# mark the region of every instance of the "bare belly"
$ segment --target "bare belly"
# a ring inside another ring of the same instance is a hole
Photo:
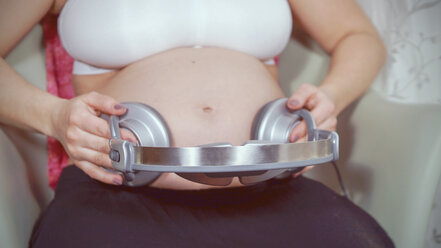
[[[86,76],[74,76],[74,83],[76,90],[79,94],[92,90],[111,96],[122,102],[127,101],[135,101],[144,103],[153,107],[162,115],[170,128],[173,147],[194,146],[216,142],[229,142],[235,145],[240,145],[249,140],[252,122],[257,111],[266,103],[277,98],[285,97],[277,81],[259,59],[238,52],[219,48],[178,48],[149,57],[132,64],[117,72],[108,75]],[[217,187],[195,183],[182,178],[172,173],[163,173],[151,186],[156,187],[178,189],[199,189]],[[236,178],[230,186],[240,186]]]

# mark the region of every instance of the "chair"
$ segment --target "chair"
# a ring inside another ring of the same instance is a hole
[[[403,104],[390,101],[374,90],[369,90],[360,100],[353,103],[338,118],[338,132],[340,136],[340,158],[337,162],[346,186],[349,190],[352,201],[371,214],[394,240],[396,247],[410,248],[423,247],[441,247],[441,187],[440,183],[441,173],[441,104]],[[291,42],[281,58],[281,79],[285,92],[293,92],[300,82],[320,83],[330,59],[313,45],[309,49]],[[305,175],[320,181],[337,192],[341,191],[333,166],[319,166]]]

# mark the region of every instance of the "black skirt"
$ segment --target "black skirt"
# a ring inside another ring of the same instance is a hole
[[[70,166],[63,170],[55,193],[55,197],[36,223],[30,240],[30,247],[215,247],[381,247],[394,247],[392,241],[376,221],[363,210],[318,182],[302,177],[294,179],[272,180],[247,187],[235,188],[178,191],[145,187],[135,188],[107,185],[92,180],[78,168]]]

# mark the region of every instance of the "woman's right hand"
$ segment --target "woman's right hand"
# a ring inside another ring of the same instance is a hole
[[[61,142],[70,157],[79,168],[92,178],[108,184],[121,185],[124,179],[118,174],[110,172],[102,168],[112,168],[111,160],[108,155],[110,150],[109,144],[110,134],[110,130],[108,122],[98,116],[102,113],[113,115],[121,115],[125,113],[127,109],[111,97],[94,92],[92,92],[67,100],[63,100],[61,105],[55,106],[51,116],[52,130],[52,136]],[[121,128],[121,138],[137,143],[137,141],[134,135],[127,130]]]

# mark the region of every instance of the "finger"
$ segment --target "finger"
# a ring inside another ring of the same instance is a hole
[[[109,168],[113,168],[112,165],[112,161],[109,157],[109,154],[100,152],[90,149],[82,147],[79,147],[76,155],[76,159],[80,161],[86,161],[95,165],[98,166]]]
[[[107,139],[110,139],[110,129],[109,125],[107,121],[101,118],[94,116],[89,116],[86,121],[85,120],[81,126],[83,130],[96,135],[103,137]],[[120,128],[120,134],[123,139],[128,140],[138,145],[138,141],[135,135],[130,131],[124,128]]]
[[[307,166],[299,172],[293,174],[294,179],[295,178],[313,169],[315,167],[313,166]]]
[[[302,142],[306,142],[307,140],[307,136],[304,136],[300,138],[296,141],[297,143]]]
[[[292,142],[296,142],[301,138],[306,137],[307,133],[307,126],[305,121],[301,121],[298,125],[297,124],[293,130],[292,130],[290,135],[289,137],[289,141]]]
[[[333,116],[327,119],[318,126],[316,128],[322,130],[335,131],[337,127],[337,118]],[[291,135],[290,138],[290,142],[303,142],[307,141],[306,128],[303,136],[295,136]],[[294,131],[293,132],[294,134]]]
[[[125,113],[127,109],[113,98],[112,97],[103,95],[96,92],[90,92],[92,93],[85,94],[82,98],[84,102],[90,106],[95,110],[97,110],[100,112],[112,115],[121,115]]]
[[[332,119],[336,117],[332,116],[332,110],[333,112],[332,106],[327,106],[330,104],[323,104],[317,103],[317,105],[310,113],[313,118],[315,122],[317,127],[318,127],[324,122],[329,119]],[[290,135],[290,142],[294,142],[298,139],[304,136],[306,136],[307,132],[307,126],[305,122],[306,121],[303,121],[295,127],[292,131]]]
[[[78,168],[79,168],[92,178],[101,182],[109,184],[117,185],[121,185],[123,182],[123,178],[119,175],[118,174],[107,171],[87,161],[76,161],[75,163]]]
[[[337,127],[337,118],[333,116],[327,119],[318,126],[318,129],[331,131],[335,131]]]
[[[99,152],[107,154],[110,152],[109,141],[109,139],[93,135],[89,133],[85,132],[84,136],[87,138],[83,139],[82,139],[78,145],[82,147],[86,148]]]
[[[77,127],[69,128],[67,135],[67,139],[68,143],[67,144],[71,151],[78,150],[76,149],[82,147],[87,148],[104,153],[109,153],[110,150],[109,145],[109,139],[98,136],[85,131]],[[76,152],[73,153],[77,154]]]
[[[302,108],[310,97],[314,95],[317,91],[317,87],[314,86],[309,84],[302,84],[291,96],[288,100],[287,103],[287,107],[293,110],[296,110]]]
[[[326,104],[317,104],[317,106],[313,109],[310,112],[310,113],[313,118],[315,122],[316,126],[318,126],[323,122],[332,116],[332,113],[327,109],[329,109]]]
[[[83,116],[83,120],[82,122],[78,124],[80,128],[81,129],[91,134],[92,134],[105,138],[110,139],[110,129],[109,125],[107,121],[99,117],[92,115],[88,114]]]
[[[125,140],[127,140],[134,143],[138,145],[139,144],[137,139],[135,135],[129,130],[124,128],[121,128],[120,130],[121,138]]]
[[[315,95],[309,98],[305,104],[305,106],[304,107],[309,110],[311,110],[315,108],[319,102],[319,98],[318,100],[316,93]]]

